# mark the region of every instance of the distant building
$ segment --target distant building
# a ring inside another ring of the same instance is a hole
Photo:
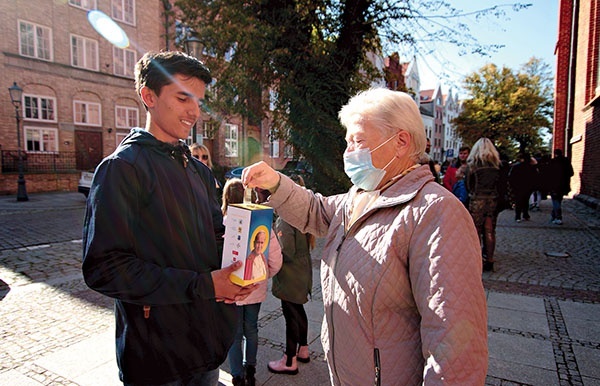
[[[555,51],[556,59],[555,105],[552,149],[560,149],[571,160],[575,174],[571,181],[571,194],[584,198],[600,199],[600,125],[600,28],[600,0],[585,1],[571,0],[559,0],[559,20],[558,37]]]

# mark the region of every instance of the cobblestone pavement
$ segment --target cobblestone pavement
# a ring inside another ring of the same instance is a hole
[[[74,385],[78,384],[33,362],[37,357],[66,348],[113,326],[112,301],[86,288],[81,278],[81,231],[85,201],[83,195],[76,193],[55,194],[30,195],[30,202],[16,204],[13,197],[0,197],[0,320],[0,337],[2,344],[0,351],[0,379],[7,374],[17,374],[36,381],[43,385]],[[497,232],[497,260],[495,272],[485,272],[483,278],[487,293],[516,294],[541,298],[550,333],[539,333],[491,324],[488,328],[490,334],[528,338],[533,342],[547,342],[551,344],[560,385],[600,385],[600,374],[596,377],[585,376],[583,363],[575,354],[585,350],[600,351],[600,337],[590,338],[575,337],[566,327],[564,304],[565,299],[575,305],[600,303],[600,218],[598,212],[573,199],[564,202],[564,226],[549,224],[550,202],[543,201],[541,212],[533,212],[531,222],[514,223],[512,211],[504,211],[499,218]],[[508,377],[488,375],[485,385],[512,385],[541,384],[534,381],[527,383],[511,381]],[[274,308],[260,318],[261,328],[269,328],[273,321],[281,322],[281,311]],[[262,336],[259,344],[281,351],[283,341]],[[311,352],[312,359],[322,359],[322,352]],[[314,298],[321,300],[317,281]]]

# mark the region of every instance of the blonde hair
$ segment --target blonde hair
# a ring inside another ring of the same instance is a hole
[[[417,163],[429,158],[425,152],[427,139],[422,118],[417,105],[409,94],[384,88],[372,88],[365,91],[360,92],[349,100],[347,104],[343,106],[338,115],[341,123],[346,129],[354,125],[362,125],[368,121],[373,122],[374,126],[378,127],[383,136],[389,137],[401,131],[408,132],[411,138],[410,148],[411,146],[410,156],[411,160]]]
[[[499,168],[501,163],[499,154],[496,148],[491,140],[487,138],[483,137],[474,144],[469,155],[467,159],[467,163],[471,166],[475,167],[482,166],[491,166],[495,168]]]
[[[190,146],[190,150],[193,155],[194,150],[198,149],[199,150],[204,154],[208,155],[207,165],[211,170],[213,167],[210,151],[209,150],[205,145],[197,143],[195,143]]]

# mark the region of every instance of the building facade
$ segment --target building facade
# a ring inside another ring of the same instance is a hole
[[[600,0],[559,0],[559,23],[557,44],[555,52],[556,56],[555,108],[553,134],[553,149],[561,149],[571,161],[574,171],[574,176],[571,180],[571,194],[595,202],[600,198],[600,130]]]

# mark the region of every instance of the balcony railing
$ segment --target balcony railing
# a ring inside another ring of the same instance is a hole
[[[35,152],[28,152],[22,151],[21,154],[23,162],[23,173],[40,173],[63,172],[72,172],[77,170],[76,163],[76,152],[70,152],[43,153]],[[2,173],[9,173],[18,172],[19,160],[17,150],[1,150],[2,168]]]

